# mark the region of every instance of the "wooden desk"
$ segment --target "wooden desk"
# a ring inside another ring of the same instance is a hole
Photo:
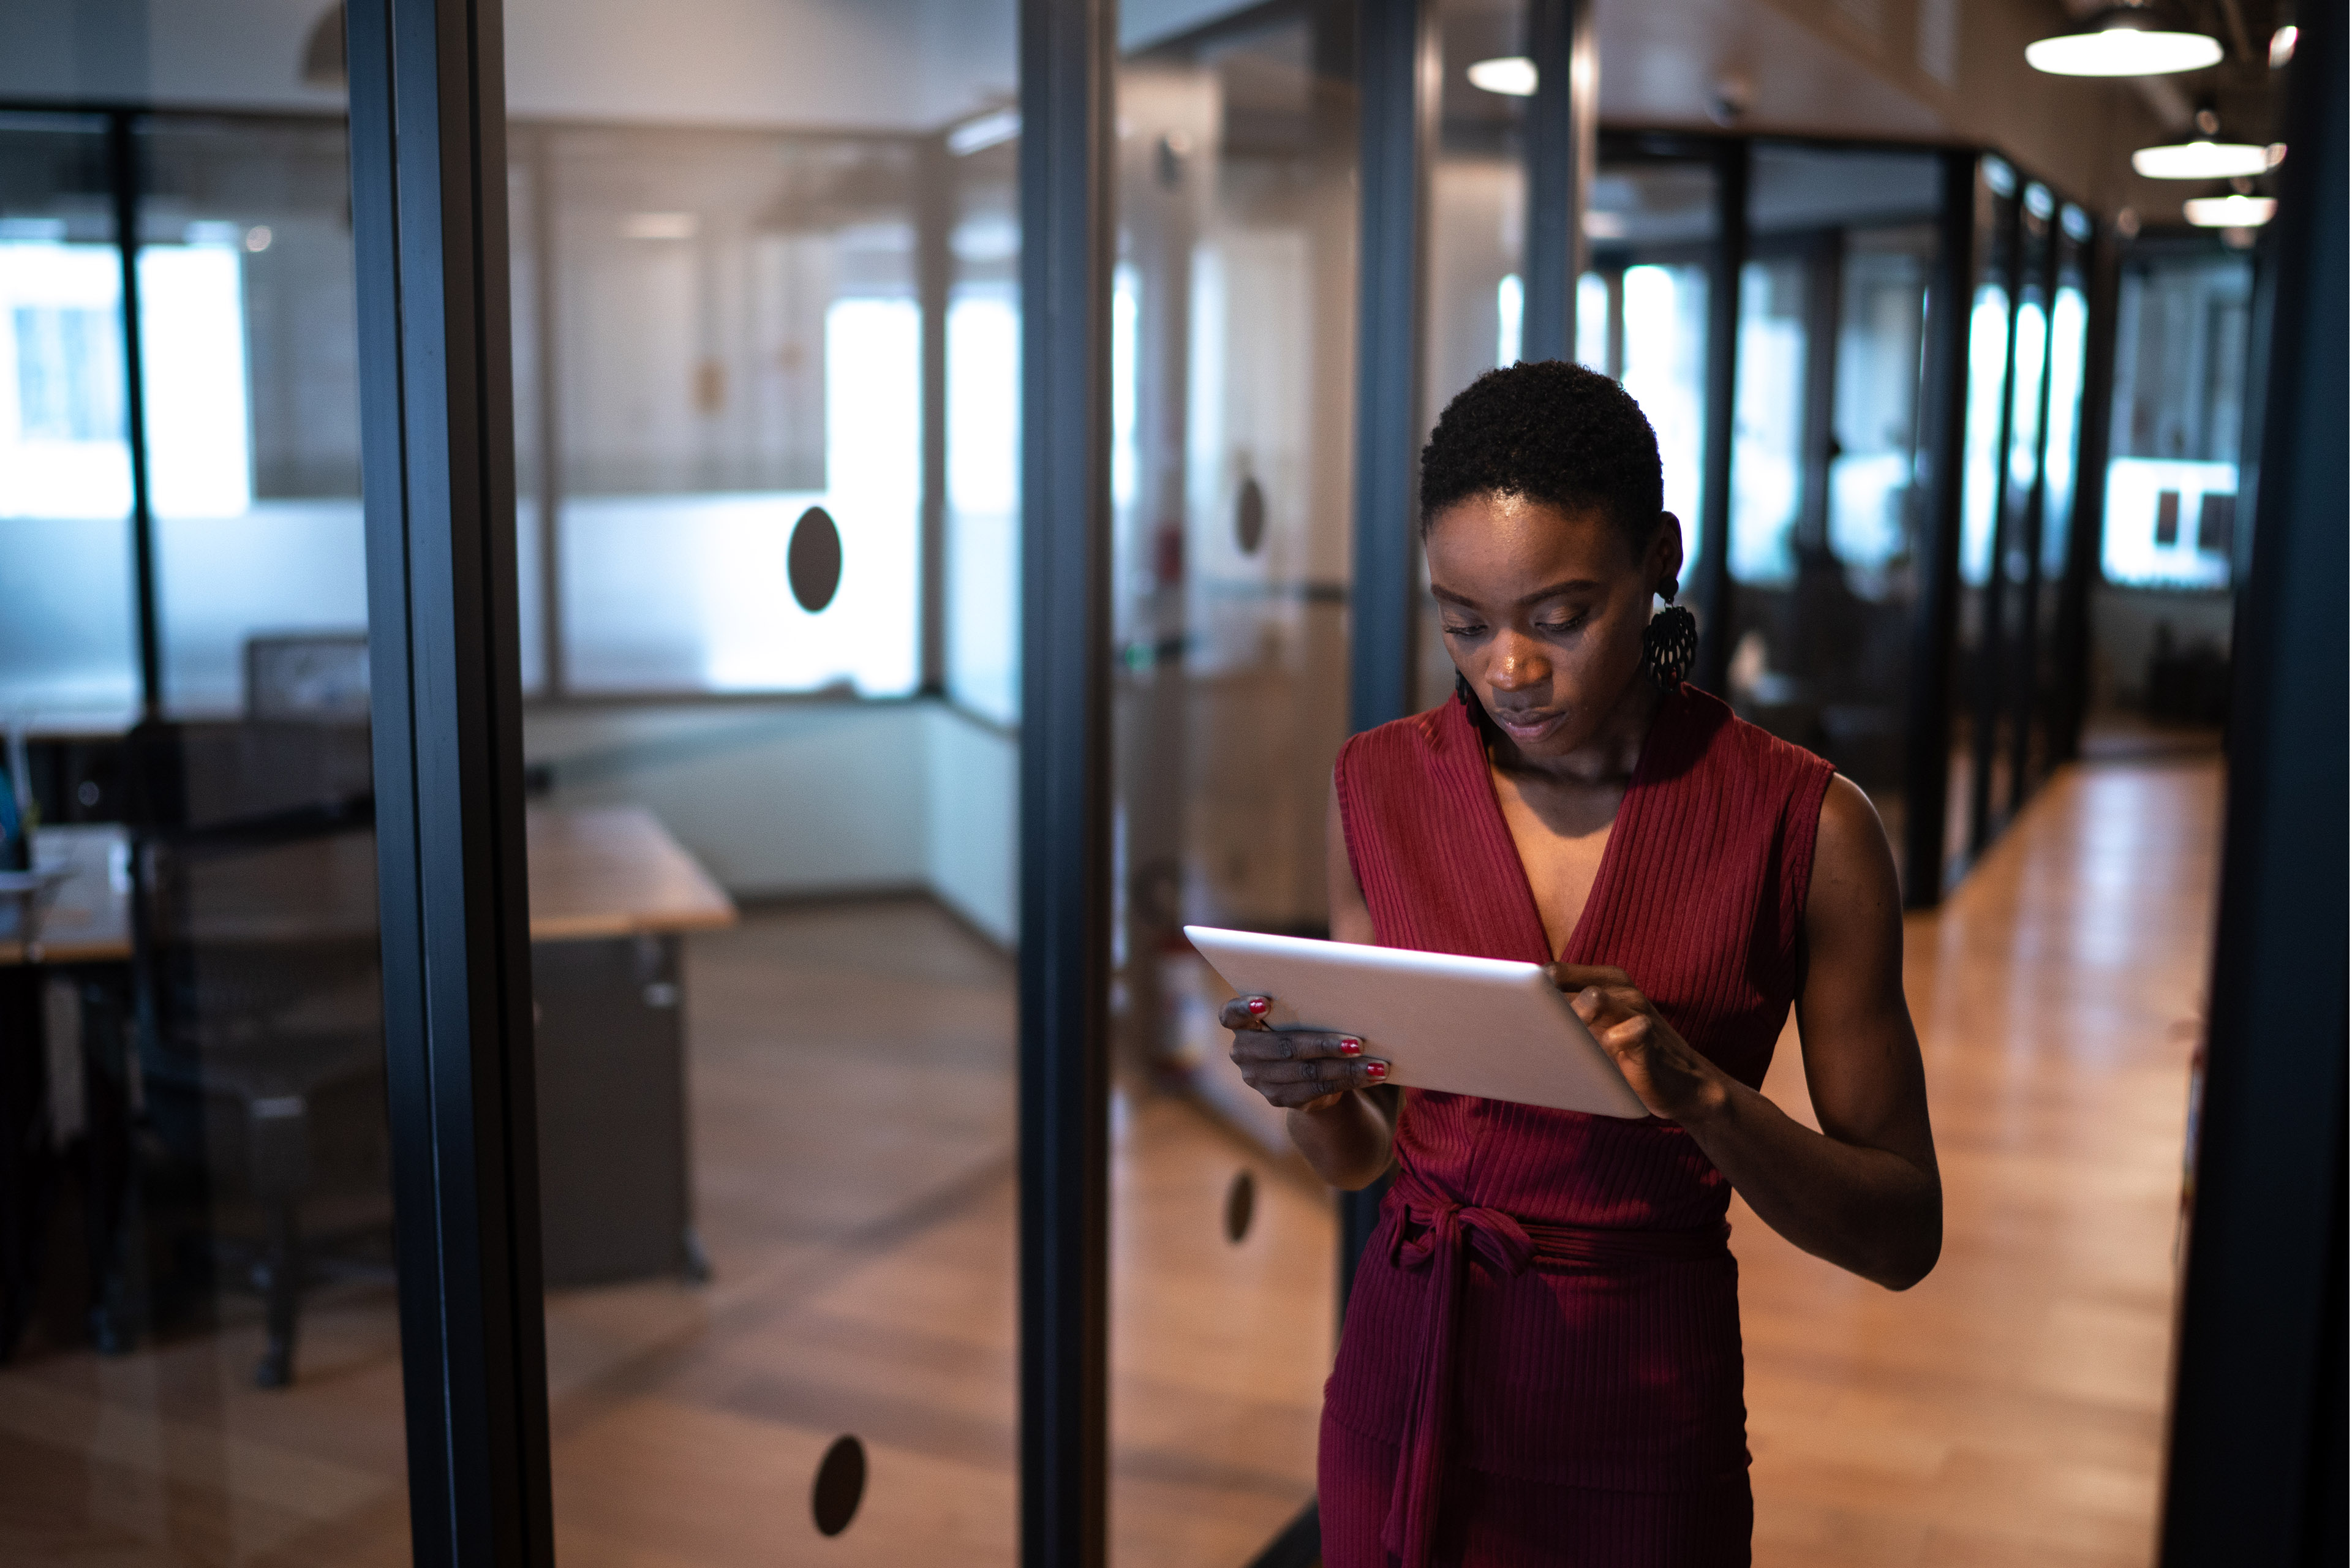
[[[526,811],[541,1134],[543,1247],[548,1283],[561,1286],[668,1272],[699,1276],[705,1267],[692,1230],[684,1060],[682,933],[731,926],[738,917],[730,899],[645,809],[626,806],[569,810],[532,806]],[[132,955],[128,833],[118,825],[44,828],[36,835],[37,865],[69,869],[27,943],[16,930],[13,907],[0,915],[0,968],[79,965],[85,997],[83,1050],[93,1093],[127,1079],[128,963]],[[29,1121],[47,1107],[0,1103],[0,1121]],[[24,1008],[37,1016],[39,977],[24,976]],[[101,1119],[128,1125],[129,1106],[109,1100]],[[112,1139],[110,1166],[127,1158],[127,1143]]]
[[[0,965],[124,962],[131,956],[129,865],[126,831],[118,825],[82,825],[37,829],[34,838],[34,864],[40,869],[60,868],[71,873],[39,916],[29,948],[18,925],[22,905],[16,898],[0,902]]]
[[[733,902],[644,808],[625,806],[572,810],[533,807],[525,812],[531,941],[535,942],[669,933],[730,927],[738,917]],[[16,928],[17,900],[0,903],[0,964],[124,962],[131,956],[128,835],[120,825],[86,825],[41,828],[35,835],[35,864],[71,872],[41,915],[30,951]]]
[[[736,906],[704,870],[643,807],[531,808],[526,812],[531,940],[535,942],[719,929],[736,923]]]
[[[708,1268],[693,1229],[683,1014],[682,933],[732,925],[737,918],[732,901],[646,812],[638,807],[532,811],[528,816],[544,1279],[552,1288],[670,1273],[700,1279]]]

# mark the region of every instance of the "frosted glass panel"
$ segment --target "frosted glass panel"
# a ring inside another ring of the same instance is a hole
[[[76,116],[11,117],[0,121],[0,719],[40,711],[91,710],[119,716],[136,701],[137,690],[128,458],[119,255],[104,204],[89,201],[82,184],[105,151],[101,122]]]
[[[1748,264],[1742,269],[1728,560],[1732,576],[1742,583],[1782,585],[1796,573],[1793,542],[1801,493],[1807,345],[1804,268],[1800,260]]]
[[[197,118],[151,122],[139,134],[149,194],[138,257],[142,361],[164,707],[174,715],[226,714],[245,708],[245,647],[250,637],[364,631],[367,621],[364,545],[359,489],[356,309],[348,214],[346,136],[334,121],[276,123]]]
[[[1016,722],[1020,711],[1019,451],[1019,318],[1016,289],[1007,282],[971,285],[957,290],[948,321],[948,508],[946,633],[948,691],[956,701],[1002,723]]]

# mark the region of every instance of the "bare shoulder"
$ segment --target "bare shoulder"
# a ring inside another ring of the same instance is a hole
[[[1848,933],[1900,931],[1900,900],[1892,850],[1881,818],[1864,791],[1842,773],[1832,777],[1821,803],[1806,906],[1806,933],[1818,952],[1823,940]]]

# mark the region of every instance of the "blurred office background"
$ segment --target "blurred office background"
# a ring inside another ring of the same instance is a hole
[[[557,1548],[567,1562],[716,1563],[1013,1557],[1022,136],[1013,0],[507,5],[507,229]],[[12,1562],[394,1563],[407,1541],[381,1010],[374,950],[358,351],[341,7],[265,0],[38,2],[0,15],[0,728],[22,880],[0,982],[12,1184],[0,1219],[0,1550]],[[2086,876],[2102,830],[2200,973],[2264,251],[2251,223],[2199,228],[2126,156],[2216,110],[2244,140],[2272,142],[2278,83],[2266,0],[2242,0],[2260,56],[2188,79],[2066,83],[2024,67],[2019,50],[2065,17],[2029,0],[1598,4],[1598,125],[1576,260],[1576,357],[1622,380],[1655,426],[1707,631],[1700,679],[1745,716],[1831,758],[1888,825],[1918,952],[2014,949],[2035,877]],[[1325,931],[1324,815],[1331,758],[1349,730],[1363,142],[1360,7],[1344,0],[1130,0],[1120,11],[1113,173],[1111,1556],[1242,1565],[1312,1519],[1314,1442],[1339,1290],[1340,1220],[1224,1052],[1187,922]],[[1531,0],[1428,0],[1433,103],[1418,337],[1423,434],[1451,395],[1522,353],[1529,276]],[[2099,1501],[2042,1500],[1970,1548],[1965,1489],[1907,1477],[1959,1545],[1934,1561],[2144,1562],[2197,978],[2179,974],[2090,1055],[2130,1062],[2133,1243],[2096,1319],[2136,1347],[2097,1391]],[[1759,1561],[1925,1561],[1843,1535],[1834,1500],[1786,1517],[1767,1494]],[[1782,1451],[1772,1330],[1753,1349],[1760,1465]],[[1767,1303],[1801,1319],[1803,1290],[1845,1288],[1750,1260]],[[1419,702],[1444,700],[1452,668],[1423,637]],[[1963,1120],[1961,1148],[2041,1158]]]

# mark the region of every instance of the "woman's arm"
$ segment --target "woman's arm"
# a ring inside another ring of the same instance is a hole
[[[1267,998],[1238,997],[1225,1005],[1220,1022],[1235,1035],[1232,1057],[1248,1082],[1271,1102],[1286,1108],[1292,1140],[1319,1175],[1333,1186],[1357,1191],[1379,1178],[1389,1165],[1401,1091],[1372,1086],[1386,1064],[1362,1059],[1360,1046],[1349,1037],[1307,1030],[1271,1031],[1259,1017]],[[1355,878],[1345,842],[1335,782],[1327,812],[1327,863],[1332,940],[1365,945],[1376,943],[1372,919]]]
[[[1809,1088],[1822,1131],[1805,1129],[1761,1095],[1725,1075],[1679,1037],[1621,971],[1560,967],[1555,974],[1653,1112],[1682,1124],[1759,1216],[1799,1247],[1893,1289],[1908,1289],[1929,1272],[1941,1251],[1941,1195],[1917,1042],[1902,990],[1902,920],[1892,856],[1875,811],[1857,785],[1834,777],[1822,804],[1803,928],[1797,1012]]]

